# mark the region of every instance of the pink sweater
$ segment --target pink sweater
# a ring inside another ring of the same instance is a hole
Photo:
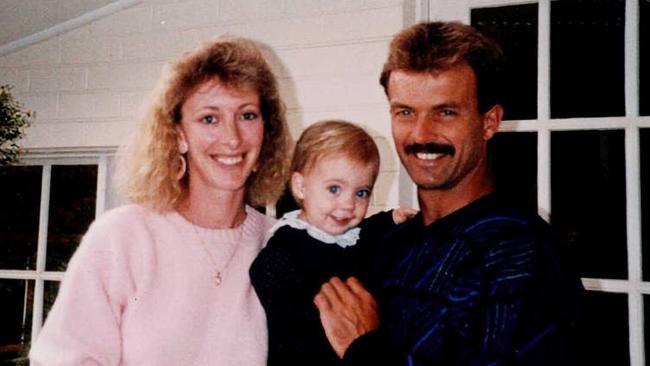
[[[71,260],[55,304],[31,350],[30,357],[33,365],[266,365],[267,335],[265,314],[250,283],[248,272],[251,263],[261,248],[273,220],[248,207],[246,221],[239,228],[223,230],[196,229],[177,212],[161,214],[136,205],[129,205],[107,212],[94,222]],[[217,287],[214,280],[215,266],[222,272],[223,282]],[[197,234],[203,239],[203,246]]]

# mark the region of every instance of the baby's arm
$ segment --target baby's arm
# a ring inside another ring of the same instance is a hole
[[[395,224],[400,224],[416,215],[418,211],[412,208],[401,208],[401,207],[392,210],[392,217]]]

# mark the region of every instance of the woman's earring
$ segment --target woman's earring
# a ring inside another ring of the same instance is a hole
[[[184,140],[179,142],[179,144],[178,149],[179,147],[180,168],[175,177],[177,181],[178,180],[181,180],[185,174],[186,173],[187,165],[186,160],[184,156],[188,151],[188,145]]]
[[[180,154],[184,154],[188,152],[188,144],[184,140],[179,142],[179,150]]]
[[[180,161],[180,166],[179,170],[175,176],[176,180],[181,180],[184,176],[185,175],[187,166],[185,158],[183,155],[179,155]]]

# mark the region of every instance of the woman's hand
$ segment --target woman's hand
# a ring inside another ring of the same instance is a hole
[[[342,358],[351,343],[358,337],[379,327],[380,321],[377,310],[377,304],[373,297],[361,284],[356,278],[350,277],[344,282],[336,276],[329,281],[323,284],[320,291],[314,298],[314,302],[320,313],[320,318],[327,338],[338,356]]]

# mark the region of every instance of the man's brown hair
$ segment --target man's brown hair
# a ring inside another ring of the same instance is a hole
[[[473,70],[476,75],[479,112],[484,113],[500,101],[500,73],[503,62],[503,53],[498,44],[473,28],[458,22],[423,22],[402,30],[393,39],[390,45],[389,54],[380,77],[380,82],[386,93],[389,79],[392,71],[399,70],[417,72],[429,72],[433,73],[446,70],[467,63]]]

